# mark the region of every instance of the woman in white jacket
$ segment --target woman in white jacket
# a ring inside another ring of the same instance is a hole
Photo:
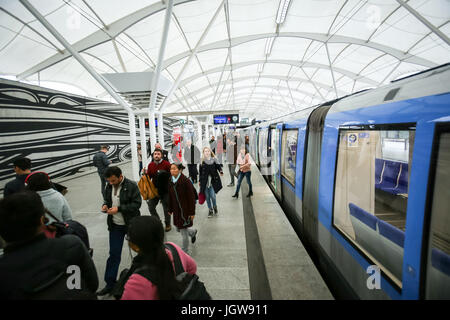
[[[53,215],[61,221],[66,221],[72,219],[72,212],[70,207],[67,201],[64,196],[53,188],[47,173],[37,171],[32,173],[26,178],[25,182],[29,190],[34,191],[39,194],[44,205],[47,210]],[[48,217],[50,223],[54,221],[53,217]]]

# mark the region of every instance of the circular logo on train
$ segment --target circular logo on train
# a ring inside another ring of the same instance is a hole
[[[348,138],[350,143],[352,143],[356,142],[357,138],[356,134],[350,134]]]

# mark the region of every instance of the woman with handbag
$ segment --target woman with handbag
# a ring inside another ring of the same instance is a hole
[[[184,166],[180,163],[172,163],[170,168],[171,178],[169,181],[169,188],[168,192],[169,196],[168,201],[168,211],[170,215],[173,215],[173,220],[178,232],[180,232],[182,236],[182,248],[184,252],[188,252],[189,242],[189,237],[191,238],[191,242],[195,243],[196,240],[197,230],[192,228],[195,215],[195,204],[196,200],[194,187],[192,183],[182,172]]]
[[[202,159],[199,167],[200,175],[199,182],[200,186],[199,201],[200,204],[203,193],[206,197],[206,201],[209,209],[208,219],[213,216],[213,209],[216,216],[218,212],[216,200],[216,194],[222,189],[222,185],[221,181],[220,176],[223,176],[222,166],[217,159],[214,154],[208,146],[203,149]]]
[[[240,152],[237,158],[237,164],[239,168],[238,177],[238,181],[235,193],[232,197],[238,199],[240,187],[243,179],[245,176],[249,187],[249,192],[247,196],[248,197],[252,196],[253,194],[252,190],[251,177],[251,169],[250,156],[248,152],[248,149],[243,145],[240,150]]]

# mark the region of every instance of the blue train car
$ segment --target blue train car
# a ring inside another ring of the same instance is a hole
[[[283,208],[287,216],[333,292],[339,298],[382,299],[450,299],[450,65],[445,65],[397,81],[383,87],[358,93],[255,126],[245,129],[250,140],[252,156]]]

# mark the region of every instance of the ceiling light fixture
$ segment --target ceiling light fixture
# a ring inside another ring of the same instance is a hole
[[[282,24],[285,20],[287,13],[291,0],[280,0],[279,6],[276,19],[276,23],[278,24]]]

